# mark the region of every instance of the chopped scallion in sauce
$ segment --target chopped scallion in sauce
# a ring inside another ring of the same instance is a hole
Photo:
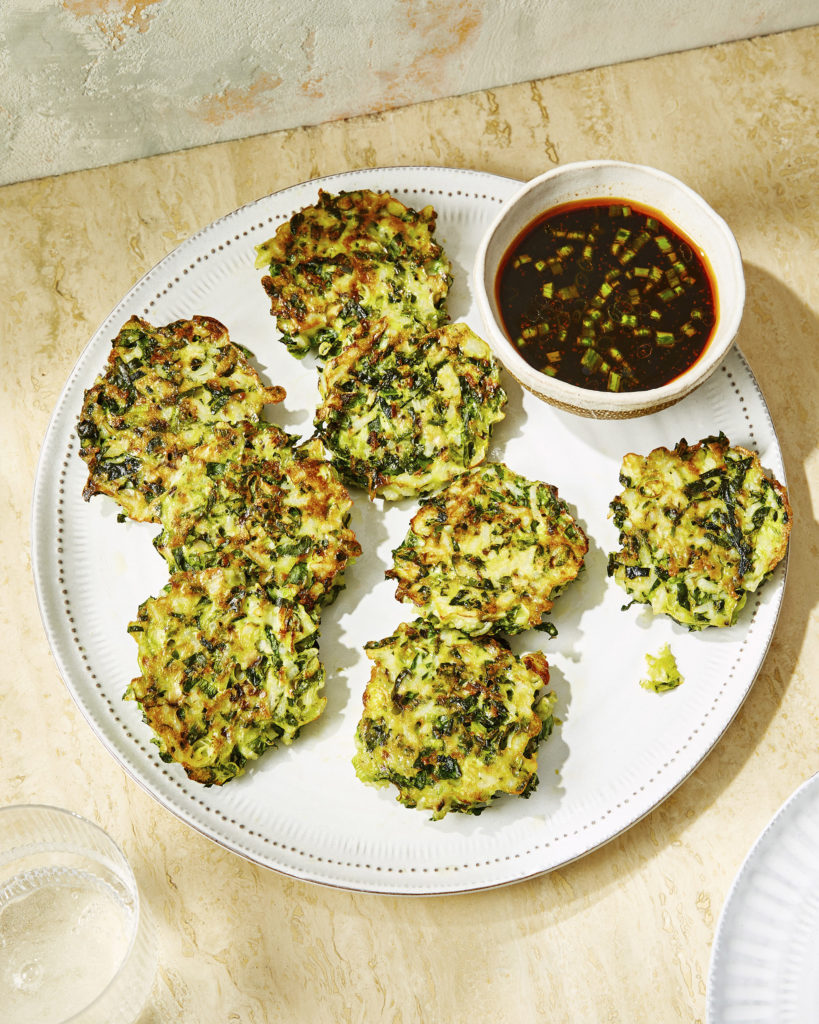
[[[506,331],[524,359],[537,370],[577,386],[598,391],[640,391],[662,386],[679,376],[699,359],[712,335],[716,319],[716,297],[707,261],[690,240],[652,209],[619,199],[595,200],[559,205],[524,230],[506,252],[496,281],[497,300]]]

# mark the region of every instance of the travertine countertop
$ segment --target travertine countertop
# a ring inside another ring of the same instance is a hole
[[[733,877],[760,830],[790,793],[819,768],[816,668],[819,535],[813,506],[819,501],[819,319],[816,255],[819,245],[818,27],[440,101],[377,116],[270,135],[68,176],[8,186],[0,191],[3,238],[0,566],[4,663],[0,692],[0,803],[45,802],[69,807],[103,824],[125,848],[159,925],[161,970],[145,1024],[204,1022],[376,1021],[627,1022],[704,1021],[707,972],[717,919]],[[242,203],[311,177],[368,166],[424,164],[472,168],[526,179],[560,162],[609,157],[651,164],[677,175],[702,194],[729,222],[744,254],[748,299],[739,341],[767,399],[782,445],[796,520],[785,601],[772,647],[746,703],[711,755],[673,795],[626,834],[570,866],[525,883],[479,894],[423,899],[359,895],[302,883],[245,862],[186,827],[139,788],[97,741],[59,678],[39,619],[30,570],[29,513],[37,456],[52,408],[78,355],[100,322],[139,276],[188,235]]]

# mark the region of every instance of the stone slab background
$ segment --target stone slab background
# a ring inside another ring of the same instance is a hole
[[[481,0],[135,0],[1,0],[0,5],[0,184],[45,176],[400,107],[414,103],[732,40],[763,35],[819,22],[819,0]]]

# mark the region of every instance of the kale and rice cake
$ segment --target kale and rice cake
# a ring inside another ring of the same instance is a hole
[[[301,356],[313,348],[322,357],[334,356],[350,339],[371,333],[373,329],[425,333],[446,322],[445,300],[451,280],[449,261],[433,237],[437,214],[430,205],[416,212],[389,194],[362,190],[333,194],[320,190],[317,203],[298,212],[277,230],[273,237],[257,247],[256,266],[268,270],[261,282],[271,301],[271,309],[284,343],[294,355]]]
[[[506,396],[500,384],[500,373],[487,344],[465,324],[455,322],[420,337],[399,335],[385,338],[373,335],[355,340],[324,366],[318,385],[322,400],[315,417],[316,432],[323,440],[342,478],[388,500],[427,494],[486,459],[492,426],[503,418]]]
[[[543,614],[551,609],[554,599],[580,572],[588,547],[588,539],[553,486],[528,479],[499,463],[487,463],[456,478],[442,491],[424,502],[413,518],[405,539],[393,552],[394,565],[385,575],[398,581],[396,598],[416,604],[425,616],[434,615],[443,625],[454,627],[470,635],[499,632],[514,634],[539,625]]]
[[[324,669],[318,658],[316,622],[304,608],[273,596],[233,566],[174,574],[160,596],[144,601],[128,630],[137,642],[140,676],[132,680],[125,697],[136,701],[153,732],[162,760],[181,764],[191,779],[207,785],[224,783],[243,773],[246,764],[279,743],[289,744],[306,724],[317,718],[324,708]]]
[[[111,495],[131,519],[157,522],[154,500],[166,490],[168,477],[181,456],[208,437],[214,425],[258,421],[265,404],[283,401],[284,389],[264,386],[242,348],[231,342],[226,328],[216,320],[202,315],[156,328],[137,316],[130,318],[113,341],[105,370],[86,392],[77,428],[81,446],[80,454],[89,467],[89,477],[83,493],[86,500],[99,493]]]
[[[215,427],[211,437],[179,461],[158,504],[163,531],[153,541],[173,572],[187,570],[195,571],[234,560],[242,562],[246,572],[287,599],[298,602],[309,610],[330,603],[343,586],[343,574],[348,562],[362,552],[349,523],[352,500],[332,466],[326,461],[321,443],[316,438],[301,443],[272,424]]]
[[[434,820],[451,811],[479,814],[495,797],[506,794],[528,797],[537,785],[537,746],[553,729],[554,694],[538,695],[550,678],[546,658],[539,652],[516,658],[503,641],[493,637],[471,638],[454,629],[440,629],[425,619],[401,624],[392,636],[366,644],[365,650],[375,664],[363,697],[364,710],[356,734],[355,772],[361,781],[381,787],[391,782],[398,790],[397,800],[403,805],[431,811]]]
[[[689,446],[683,439],[673,451],[660,446],[648,455],[626,454],[619,477],[624,489],[611,503],[612,518],[620,533],[621,550],[609,555],[608,572],[635,602],[650,604],[655,614],[664,613],[691,630],[733,625],[749,594],[757,589],[786,555],[792,513],[784,486],[764,473],[756,453],[731,444],[723,433]]]

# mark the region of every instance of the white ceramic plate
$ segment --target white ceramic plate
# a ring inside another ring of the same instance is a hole
[[[574,509],[591,540],[586,571],[557,602],[552,617],[560,632],[555,641],[534,630],[512,641],[517,653],[546,645],[562,723],[540,753],[540,787],[529,800],[501,799],[480,817],[453,814],[437,823],[394,802],[394,791],[367,788],[356,780],[350,761],[369,666],[362,643],[387,636],[412,611],[394,601],[394,585],[383,579],[392,549],[403,539],[415,502],[386,505],[356,493],[353,523],[365,553],[348,572],[348,588],[322,618],[322,654],[328,672],[326,712],[289,748],[269,752],[245,776],[223,787],[207,789],[187,781],[180,767],[161,763],[137,707],[120,697],[137,668],[135,644],[125,630],[140,602],[167,582],[166,566],[151,545],[156,526],[117,522],[114,503],[100,496],[87,505],[80,497],[86,474],[74,428],[84,391],[103,367],[112,339],[131,313],[159,324],[204,313],[224,321],[234,339],[250,348],[268,379],[286,387],[288,398],[270,416],[291,432],[308,435],[318,395],[313,357],[297,362],[278,341],[252,248],[295,212],[315,200],[319,186],[332,191],[365,187],[390,191],[410,205],[434,204],[439,214],[437,235],[453,262],[455,281],[449,300],[450,315],[481,330],[470,290],[470,266],[479,238],[501,203],[520,183],[491,175],[455,169],[409,167],[352,172],[298,185],[233,212],[180,245],[129,292],[89,342],[60,397],[42,449],[33,502],[33,568],[45,627],[63,678],[95,733],[132,776],[172,812],[217,842],[261,864],[306,879],[359,890],[426,894],[481,889],[536,875],[579,857],[628,828],[680,784],[715,744],[745,698],[769,646],[783,594],[784,565],[748,605],[735,629],[692,634],[635,608],[623,612],[624,594],[606,578],[606,553],[617,547],[617,534],[607,515],[623,454],[724,431],[733,442],[759,450],[764,465],[783,479],[781,454],[764,401],[748,365],[736,350],[701,390],[670,410],[640,419],[604,423],[578,418],[541,403],[506,377],[509,412],[494,434],[491,457],[555,486]],[[659,696],[640,688],[645,652],[655,652],[669,640],[686,681],[679,690]]]
[[[735,879],[719,921],[712,954],[708,989],[707,1016],[708,1024],[803,1024],[819,1020],[819,789],[819,774],[804,783],[784,804],[758,838]]]

